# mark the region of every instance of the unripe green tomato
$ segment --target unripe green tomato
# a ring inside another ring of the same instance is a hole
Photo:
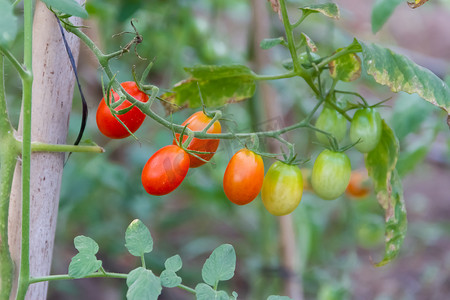
[[[315,126],[319,129],[323,131],[328,132],[334,136],[339,143],[345,136],[347,129],[347,121],[344,116],[343,116],[338,112],[332,108],[324,107],[316,122]],[[319,141],[320,142],[325,145],[330,145],[328,137],[324,134],[316,131],[316,136]]]
[[[262,187],[261,196],[265,208],[272,214],[278,216],[286,215],[292,212],[299,204],[301,200],[303,189],[303,180],[301,170],[295,165],[291,165],[278,161],[270,167],[265,176]]]
[[[352,143],[356,143],[359,139],[361,141],[354,146],[359,151],[363,153],[367,153],[373,150],[378,144],[380,140],[382,131],[382,120],[380,115],[375,109],[371,108],[365,108],[359,110],[354,114],[350,129],[350,138]]]
[[[326,149],[320,153],[315,162],[312,170],[311,181],[312,186],[316,194],[324,200],[332,200],[337,198],[344,193],[349,183],[351,172],[351,163],[346,153],[336,152]]]

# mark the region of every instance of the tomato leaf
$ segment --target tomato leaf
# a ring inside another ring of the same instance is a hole
[[[334,60],[329,63],[329,70],[331,77],[341,81],[348,82],[353,81],[359,78],[361,74],[361,61],[358,55],[354,53],[349,53],[338,58],[338,59]],[[343,50],[342,48],[335,51],[339,52]]]
[[[88,17],[89,16],[84,7],[83,7],[77,2],[73,0],[42,0],[48,7],[54,10],[56,10],[62,13],[74,16],[84,18],[82,19],[87,19]]]
[[[303,33],[301,33],[301,39],[304,44],[307,45],[312,52],[317,52],[318,50],[317,46],[316,45],[312,39],[310,37]]]
[[[87,275],[97,271],[102,265],[102,261],[98,260],[95,255],[99,249],[98,244],[92,239],[88,237],[84,236],[77,236],[74,240],[74,244],[79,253],[73,257],[69,266],[68,275],[74,278],[81,278]]]
[[[395,9],[399,4],[404,2],[404,0],[378,0],[373,4],[371,19],[372,31],[374,34],[379,31],[393,13]]]
[[[331,18],[338,19],[340,18],[340,13],[339,9],[337,5],[333,3],[323,3],[325,4],[320,4],[304,6],[299,8],[300,9],[301,9],[304,14],[319,13]]]
[[[227,244],[223,244],[215,249],[207,260],[203,266],[202,271],[202,277],[204,282],[212,286],[216,286],[219,281],[223,281],[231,279],[234,275],[235,268],[236,264],[236,256],[235,251],[232,245]]]
[[[212,288],[206,284],[202,283],[199,283],[196,287],[195,289],[196,293],[196,299],[199,300],[230,300],[230,298],[225,291],[216,291]]]
[[[126,242],[125,246],[132,255],[137,256],[141,256],[152,251],[153,247],[153,241],[150,232],[146,226],[140,220],[136,219],[131,222],[131,223],[128,227],[125,234],[125,238]]]
[[[410,94],[416,93],[427,101],[439,107],[449,113],[450,111],[450,88],[439,78],[429,70],[416,64],[404,56],[382,47],[375,44],[367,44],[359,42],[362,48],[363,59],[365,68],[368,74],[372,76],[380,84],[389,86],[393,92],[403,91]]]
[[[150,300],[156,300],[161,293],[162,288],[161,284],[160,279],[153,274],[151,270],[148,270],[142,267],[133,270],[128,274],[126,282],[128,287],[128,290],[126,296],[128,300],[139,300],[143,299]]]
[[[182,261],[179,255],[174,255],[166,260],[164,264],[166,269],[171,271],[176,272],[180,270],[182,266]]]
[[[265,40],[261,41],[260,46],[262,49],[266,50],[278,45],[284,43],[284,39],[283,37],[279,37],[277,38],[263,39]]]
[[[5,46],[14,40],[17,34],[17,18],[14,14],[13,9],[13,5],[7,0],[0,0],[0,7],[2,8],[0,11],[0,45],[5,45]]]
[[[272,295],[268,297],[267,300],[293,300],[290,297],[286,296],[284,296]]]
[[[199,107],[201,104],[199,89],[200,89],[205,106],[221,106],[229,102],[241,101],[251,97],[255,92],[256,87],[255,83],[254,74],[248,67],[241,65],[224,65],[220,66],[206,65],[201,65],[185,69],[191,76],[191,77],[178,83],[173,87],[172,92],[165,93],[160,97],[165,100],[179,106]],[[169,110],[175,110],[172,105]]]
[[[367,154],[365,159],[366,165],[369,175],[373,180],[374,186],[378,201],[385,211],[385,220],[386,224],[385,235],[385,240],[386,244],[384,258],[375,266],[381,266],[386,264],[396,257],[404,240],[407,228],[406,210],[403,195],[402,186],[396,168],[399,150],[399,144],[393,132],[383,120],[383,129],[381,139],[376,148]]]
[[[173,271],[165,269],[162,273],[161,272],[160,278],[162,286],[169,288],[172,288],[178,286],[182,281],[181,277],[180,277]]]

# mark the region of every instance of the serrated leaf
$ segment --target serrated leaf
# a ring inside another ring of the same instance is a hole
[[[0,44],[5,46],[14,40],[17,34],[17,18],[14,14],[13,10],[13,6],[10,1],[6,0],[0,0],[0,7],[2,8],[0,11]]]
[[[82,235],[74,238],[74,245],[77,250],[81,253],[85,253],[94,255],[99,251],[99,247],[97,243],[91,238]]]
[[[231,279],[234,275],[235,268],[236,264],[236,256],[235,251],[232,245],[227,244],[223,244],[215,249],[207,260],[203,266],[202,271],[202,277],[204,282],[212,286],[216,286],[219,281],[223,281]]]
[[[182,261],[180,256],[178,255],[174,255],[166,260],[164,264],[167,271],[168,270],[175,272],[179,271],[182,267]]]
[[[353,81],[359,78],[361,74],[361,61],[358,55],[354,53],[349,53],[338,58],[338,59],[334,60],[329,63],[329,70],[331,77],[341,81],[348,82]],[[344,49],[337,49],[336,52],[337,53]]]
[[[165,270],[160,274],[160,278],[162,286],[169,288],[172,288],[177,286],[182,283],[182,278],[177,275],[174,271],[166,270]]]
[[[293,300],[290,297],[286,296],[284,296],[272,295],[268,297],[267,300]]]
[[[283,43],[284,42],[284,38],[282,37],[278,37],[280,38],[275,38],[265,39],[261,41],[260,46],[262,49],[266,50]]]
[[[386,264],[397,256],[404,239],[406,233],[407,227],[406,211],[403,196],[403,191],[399,177],[395,168],[397,163],[399,147],[398,142],[393,132],[383,120],[383,129],[381,139],[377,147],[366,155],[365,161],[368,172],[374,183],[374,187],[378,201],[385,211],[386,230],[385,231],[385,240],[386,244],[384,258],[375,266],[381,266]]]
[[[254,74],[248,67],[241,65],[224,65],[220,66],[206,65],[202,65],[190,68],[185,68],[186,71],[191,74],[191,78],[182,81],[178,83],[173,87],[172,92],[165,93],[160,97],[165,100],[179,106],[197,107],[201,106],[199,87],[205,105],[208,107],[215,107],[222,106],[227,103],[241,101],[251,97],[255,92],[256,87],[254,78]],[[172,105],[169,110],[175,110]]]
[[[82,19],[87,19],[89,15],[88,14],[84,8],[77,2],[73,0],[42,0],[48,7],[54,10],[56,10],[62,13],[74,16],[84,18]]]
[[[132,255],[140,257],[141,256],[152,251],[153,247],[153,241],[150,232],[146,226],[140,220],[136,219],[131,222],[131,223],[128,227],[125,234],[125,238],[126,242],[125,246]]]
[[[410,94],[416,93],[427,101],[439,107],[449,113],[450,109],[450,89],[444,82],[429,70],[416,64],[404,56],[382,47],[375,44],[367,44],[359,42],[362,47],[364,65],[368,74],[372,76],[380,84],[389,86],[393,92],[403,91]]]
[[[378,0],[373,4],[371,19],[372,31],[374,34],[379,31],[393,13],[395,9],[399,4],[404,2],[404,0]]]
[[[206,284],[202,283],[199,283],[196,287],[195,289],[196,293],[196,299],[199,300],[230,300],[230,297],[223,291],[216,291],[212,288]]]
[[[338,19],[340,18],[340,13],[339,8],[336,4],[332,3],[323,3],[325,4],[320,4],[304,6],[300,8],[303,12],[304,14],[308,13],[320,13],[326,16],[331,18]]]
[[[126,282],[128,287],[128,290],[126,296],[128,300],[156,300],[161,293],[162,288],[161,284],[160,279],[153,274],[152,271],[146,269],[142,267],[133,270],[128,274]]]
[[[86,253],[79,253],[73,257],[69,266],[68,275],[74,278],[82,278],[96,271],[101,267],[102,263],[99,259],[98,261],[94,254]]]

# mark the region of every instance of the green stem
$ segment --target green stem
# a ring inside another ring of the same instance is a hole
[[[26,69],[24,67],[10,51],[0,44],[0,53],[4,55],[11,63],[13,66],[17,71],[22,79],[23,80],[31,75],[30,71],[29,71]]]
[[[85,146],[65,145],[49,144],[37,142],[32,142],[31,145],[31,151],[34,152],[87,152],[102,153],[106,151],[101,147],[99,146]]]
[[[15,139],[13,136],[13,128],[10,123],[6,103],[6,98],[4,82],[4,57],[0,54],[0,299],[8,299],[12,288],[13,268],[13,263],[10,255],[8,241],[8,223],[9,211],[10,195],[16,160],[19,151],[16,147]]]
[[[193,289],[189,287],[182,284],[178,285],[177,287],[188,292],[193,293],[191,294],[196,294],[196,293],[195,289]]]
[[[142,254],[141,257],[141,263],[143,268],[145,269],[146,268],[146,264],[144,254]]]
[[[27,76],[22,77],[23,91],[23,131],[22,154],[22,221],[21,251],[19,277],[18,286],[17,299],[24,299],[29,285],[30,273],[29,248],[30,244],[30,175],[31,153],[31,128],[32,86],[33,79],[32,74],[32,42],[33,0],[24,0],[24,64]]]
[[[282,21],[285,29],[288,46],[293,62],[294,68],[295,73],[296,73],[301,76],[303,70],[300,64],[296,50],[293,34],[292,29],[293,28],[291,24],[290,23],[285,2],[285,0],[279,0],[280,7],[282,16]]]
[[[40,282],[49,281],[65,280],[78,279],[65,274],[63,275],[52,275],[40,277],[34,277],[30,278],[29,283],[32,284]],[[95,272],[97,273],[90,274],[82,278],[113,278],[126,279],[128,275],[128,274],[121,273],[105,272],[106,273],[100,272]]]
[[[342,56],[352,53],[353,53],[361,52],[355,49],[352,49],[344,48],[343,50],[339,51],[328,57],[323,59],[318,65],[317,63],[318,68],[321,69],[326,66],[326,65],[332,61],[337,59]]]
[[[259,75],[255,74],[253,75],[253,79],[258,80],[275,80],[279,79],[290,78],[294,77],[298,75],[297,72],[294,71],[283,74],[277,75]]]

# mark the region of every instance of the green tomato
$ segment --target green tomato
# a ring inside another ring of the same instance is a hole
[[[295,209],[299,204],[301,200],[303,189],[303,180],[301,170],[295,165],[291,165],[278,161],[277,160],[269,169],[264,179],[262,188],[261,197],[265,207],[272,215],[280,216],[288,214],[295,210]]]
[[[345,153],[330,151],[332,150],[325,150],[320,153],[315,162],[312,170],[311,181],[312,186],[316,194],[320,197],[326,200],[332,200],[337,198],[344,193],[349,183],[351,172],[351,164],[348,157]]]
[[[319,129],[323,131],[327,132],[333,135],[337,140],[339,142],[344,138],[347,130],[347,121],[344,116],[343,116],[338,112],[332,108],[324,107],[316,122],[315,126]],[[316,131],[316,136],[319,141],[320,142],[325,145],[330,145],[328,137],[324,134]]]
[[[359,110],[355,113],[351,124],[350,131],[350,138],[352,143],[356,143],[359,139],[360,142],[355,145],[355,148],[359,151],[363,153],[367,153],[373,150],[377,146],[379,142],[381,137],[382,127],[382,120],[380,114],[375,110],[371,108],[365,108]]]

